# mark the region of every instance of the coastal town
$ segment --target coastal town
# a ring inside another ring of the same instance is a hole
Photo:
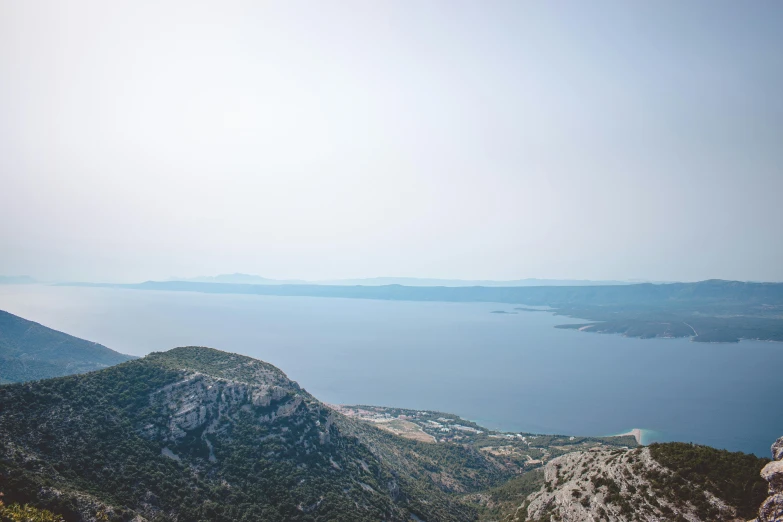
[[[508,467],[514,468],[519,472],[541,466],[553,458],[574,451],[603,446],[622,448],[638,446],[636,437],[631,433],[610,437],[584,437],[496,431],[488,429],[456,415],[435,411],[409,409],[362,405],[328,405],[334,410],[350,418],[370,423],[383,430],[404,438],[425,443],[447,443],[469,445],[498,459]]]

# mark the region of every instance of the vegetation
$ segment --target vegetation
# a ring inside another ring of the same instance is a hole
[[[481,462],[493,464],[484,472],[484,477],[499,475],[508,478],[535,468],[556,456],[597,446],[632,447],[637,445],[634,436],[600,437],[580,437],[524,433],[507,433],[491,430],[453,414],[436,411],[421,410],[376,406],[338,406],[339,411],[381,427],[387,426],[394,427],[394,421],[400,420],[418,428],[425,437],[409,436],[409,439],[437,441],[437,449],[431,444],[425,444],[415,451],[423,456],[433,452],[442,452],[437,457],[445,468],[455,458],[448,456],[453,447],[459,448],[459,457],[454,461],[452,478],[463,475],[461,459],[474,454]],[[479,486],[466,477],[464,486],[471,488]]]
[[[0,384],[42,379],[92,371],[104,368],[130,360],[132,357],[113,351],[102,345],[77,338],[0,310]]]
[[[489,521],[506,519],[515,513],[519,507],[524,504],[528,496],[541,488],[544,482],[544,476],[541,469],[536,469],[524,473],[509,480],[499,486],[492,488],[479,494],[469,495],[464,497],[466,501],[476,505],[478,509],[479,519]]]
[[[665,337],[692,337],[693,342],[738,342],[743,339],[755,339],[777,341],[783,341],[783,320],[771,317],[733,316],[725,317],[717,316],[713,317],[701,315],[697,312],[675,312],[651,310],[632,313],[620,310],[608,311],[587,309],[581,310],[565,310],[560,312],[577,317],[590,319],[601,322],[558,325],[557,328],[576,329],[589,332],[622,334],[628,337],[648,338]]]
[[[449,495],[447,491],[469,491],[498,484],[509,477],[477,450],[407,441],[364,423],[354,422],[332,413],[272,366],[249,358],[204,348],[181,348],[87,374],[0,387],[0,479],[9,501],[59,512],[66,521],[81,520],[84,511],[105,513],[108,521],[130,520],[139,513],[147,519],[231,521],[254,520],[408,520],[412,514],[428,520],[469,520],[475,518],[476,509]],[[189,419],[187,411],[203,412],[203,422],[193,422],[178,434],[171,425]],[[62,495],[46,494],[55,487]]]
[[[7,507],[0,499],[0,522],[63,522],[63,518],[47,510],[40,509],[27,505],[12,504]]]
[[[542,488],[531,495],[512,517],[514,521],[575,520],[655,520],[729,522],[753,517],[765,495],[765,488],[757,488],[760,482],[759,471],[765,460],[754,456],[677,443],[667,443],[630,450],[604,448],[586,452],[574,453],[547,464],[544,471],[547,478]]]
[[[703,495],[693,491],[685,485],[685,481],[697,484],[722,499],[735,508],[740,516],[746,519],[754,517],[760,505],[766,497],[768,485],[760,476],[760,471],[770,460],[739,452],[731,452],[705,446],[683,443],[667,443],[650,445],[651,454],[656,461],[674,472],[673,477],[650,477],[658,486],[671,492],[676,498],[697,503],[702,502]],[[709,510],[709,506],[704,506],[705,511]]]

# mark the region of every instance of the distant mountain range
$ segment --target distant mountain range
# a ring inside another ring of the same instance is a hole
[[[310,281],[297,279],[270,279],[256,275],[236,273],[190,278],[169,278],[170,281],[240,284],[276,285],[305,284],[339,286],[373,286],[396,285],[423,287],[437,286],[454,287],[469,287],[473,286],[494,287],[560,286],[591,286],[632,284],[631,282],[617,281],[604,281],[557,279],[540,279],[532,278],[502,281],[494,280],[472,280],[402,277],[382,277]]]
[[[235,273],[233,274],[223,274],[215,276],[203,276],[191,278],[182,278],[172,277],[168,281],[182,281],[189,282],[212,283],[243,284],[273,285],[290,284],[309,284],[304,280],[284,280],[272,279],[250,274]]]
[[[17,382],[42,379],[98,370],[133,359],[133,357],[116,352],[100,344],[77,338],[0,310],[0,383]]]

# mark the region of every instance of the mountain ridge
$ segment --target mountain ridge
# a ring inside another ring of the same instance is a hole
[[[0,383],[42,379],[92,371],[130,360],[134,357],[114,351],[100,344],[78,338],[4,311],[0,310]]]
[[[468,279],[457,279],[383,276],[375,277],[317,280],[287,279],[274,279],[251,274],[234,273],[232,274],[221,274],[214,276],[202,276],[189,278],[179,277],[171,277],[167,281],[242,284],[281,285],[290,284],[340,286],[382,286],[386,285],[423,286],[466,287],[475,286],[500,287],[551,286],[596,286],[632,284],[632,282],[607,280],[527,278],[510,280]]]

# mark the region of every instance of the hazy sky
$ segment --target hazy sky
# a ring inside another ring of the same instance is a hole
[[[684,280],[723,278],[783,281],[783,3],[779,1],[480,1],[143,2],[0,0],[0,274],[29,274],[40,278],[125,281],[240,271],[282,278],[335,278],[379,275],[501,279],[525,277]]]

